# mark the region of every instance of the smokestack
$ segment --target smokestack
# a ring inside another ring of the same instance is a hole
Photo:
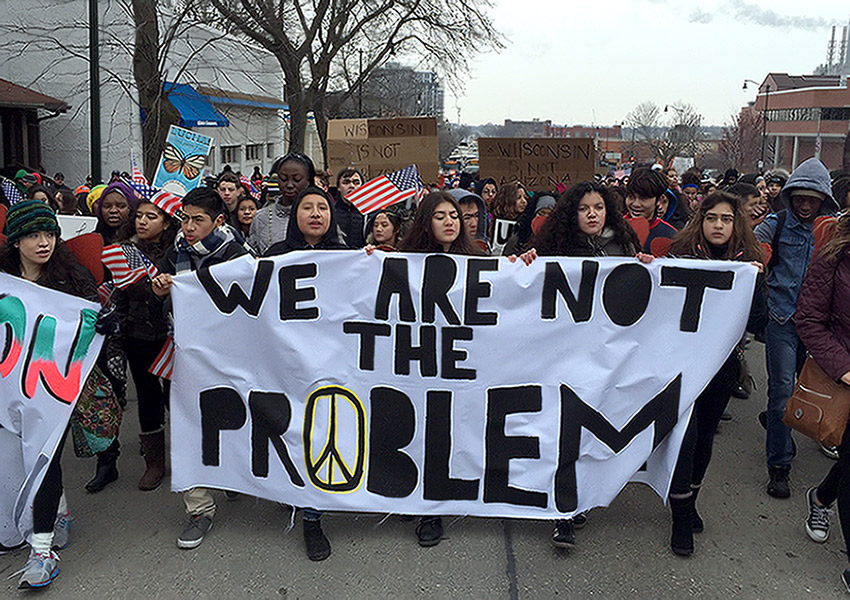
[[[831,38],[828,44],[826,66],[827,64],[827,74],[831,74],[834,68],[835,50],[835,42],[836,26],[832,25]]]

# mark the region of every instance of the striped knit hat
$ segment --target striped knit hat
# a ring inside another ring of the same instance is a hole
[[[7,243],[11,244],[33,233],[44,231],[53,233],[58,237],[61,232],[55,213],[46,203],[38,200],[26,200],[18,203],[11,207],[6,216],[5,233],[7,237]]]

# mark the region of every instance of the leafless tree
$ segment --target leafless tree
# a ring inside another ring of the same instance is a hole
[[[326,160],[327,116],[326,97],[329,91],[339,91],[338,104],[355,94],[374,70],[389,60],[398,57],[414,57],[433,68],[439,67],[458,85],[466,71],[468,57],[485,50],[501,48],[500,36],[485,11],[490,5],[488,0],[251,0],[209,0],[224,20],[249,39],[264,47],[276,57],[285,76],[285,97],[290,109],[290,150],[303,150],[308,112],[313,111]]]
[[[663,110],[650,101],[640,104],[626,116],[625,125],[634,130],[634,143],[649,146],[655,157],[666,163],[676,156],[693,157],[700,153],[703,146],[702,117],[694,107],[688,104],[680,103],[667,105]]]
[[[725,165],[732,166],[744,172],[752,172],[756,170],[761,151],[763,121],[761,112],[746,108],[737,115],[733,115],[729,124],[723,128],[722,138],[718,150]]]

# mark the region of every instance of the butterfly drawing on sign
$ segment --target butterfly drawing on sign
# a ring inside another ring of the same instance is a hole
[[[197,154],[188,156],[184,156],[180,150],[171,144],[167,142],[164,152],[164,169],[169,173],[174,173],[182,169],[182,173],[186,179],[191,180],[196,178],[200,175],[201,169],[206,165],[206,155],[202,154]]]

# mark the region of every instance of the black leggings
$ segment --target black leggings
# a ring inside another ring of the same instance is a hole
[[[165,418],[164,411],[167,400],[166,393],[159,378],[151,374],[149,370],[163,347],[165,341],[146,341],[129,339],[125,345],[125,350],[129,366],[137,391],[140,426],[143,433],[155,431],[163,427]]]
[[[60,461],[68,431],[67,428],[60,441],[33,501],[33,533],[48,533],[53,531],[61,496],[63,491],[61,466]]]
[[[737,379],[739,367],[737,358],[733,352],[697,399],[684,437],[669,491],[671,495],[687,495],[695,487],[701,485],[711,458],[715,433],[730,398],[732,388]]]
[[[838,450],[839,458],[832,467],[817,489],[818,500],[825,506],[831,505],[837,498],[838,513],[847,552],[850,553],[850,435],[847,429],[844,434],[841,445]]]

